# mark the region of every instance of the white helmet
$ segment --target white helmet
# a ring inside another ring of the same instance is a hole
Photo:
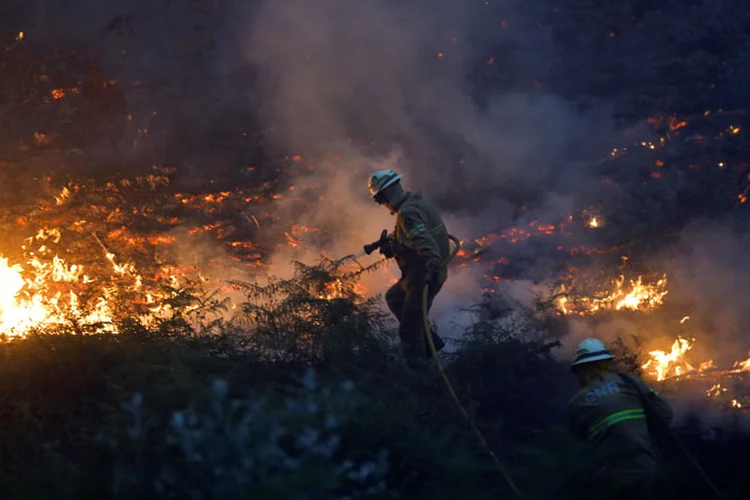
[[[390,169],[386,169],[384,170],[378,170],[371,175],[368,182],[368,188],[372,197],[374,198],[385,189],[400,181],[401,175]]]
[[[597,339],[593,338],[589,338],[582,341],[578,346],[575,359],[572,366],[603,360],[613,359],[613,356],[607,348],[604,343]]]

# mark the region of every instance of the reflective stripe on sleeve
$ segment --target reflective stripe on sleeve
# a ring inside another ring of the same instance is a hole
[[[601,419],[590,427],[587,432],[589,440],[593,440],[611,426],[623,421],[637,419],[645,419],[645,413],[643,409],[634,409],[630,410],[626,410],[614,413]]]
[[[441,231],[445,230],[445,228],[444,224],[440,224],[436,226],[429,231],[432,235],[436,235],[440,233]]]
[[[409,231],[407,237],[411,238],[422,233],[426,231],[425,225],[423,224],[419,224],[413,228]]]
[[[440,224],[431,229],[428,230],[424,224],[418,224],[407,233],[407,238],[411,239],[415,236],[425,233],[429,234],[433,236],[440,234],[440,232],[445,230],[445,224]]]

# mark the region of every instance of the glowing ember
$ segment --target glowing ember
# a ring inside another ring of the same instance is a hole
[[[284,233],[287,241],[287,245],[291,248],[298,248],[302,246],[302,242],[297,239],[287,232]]]
[[[356,299],[361,298],[366,296],[368,291],[365,285],[360,282],[346,283],[341,279],[335,279],[325,285],[325,289],[318,295],[318,299],[326,300],[345,299],[343,298]]]
[[[722,386],[720,383],[715,383],[717,384],[713,384],[706,392],[706,395],[709,397],[715,398],[720,396],[723,393],[727,392],[727,388]]]
[[[327,284],[324,292],[319,295],[319,298],[327,300],[331,300],[339,298],[343,298],[345,295],[344,284],[340,280],[336,280]]]
[[[653,117],[648,119],[649,123],[655,126],[664,125],[668,125],[670,131],[674,132],[686,126],[687,126],[687,122],[679,119],[674,115],[667,117]]]
[[[465,257],[475,256],[498,241],[504,241],[508,243],[513,244],[536,237],[543,237],[552,235],[562,228],[562,225],[542,224],[538,221],[534,220],[528,224],[528,228],[516,227],[512,227],[500,233],[494,233],[488,234],[471,242],[476,247],[470,251],[465,248],[459,252],[459,257]],[[465,246],[467,242],[462,241],[462,246]]]
[[[597,217],[593,217],[588,221],[587,226],[590,228],[596,228],[600,227],[600,223]]]
[[[55,198],[57,205],[61,205],[65,204],[68,199],[70,198],[71,194],[71,193],[70,189],[66,186],[61,191],[59,195],[55,197]]]
[[[716,368],[714,364],[713,360],[709,360],[705,362],[704,362],[699,365],[698,372],[701,373],[708,371]]]

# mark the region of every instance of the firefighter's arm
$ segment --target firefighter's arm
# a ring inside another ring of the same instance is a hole
[[[671,425],[674,417],[673,411],[671,407],[664,397],[650,387],[641,378],[635,378],[636,381],[640,388],[641,393],[647,395],[651,407],[656,414],[657,417],[667,426]]]
[[[673,411],[671,407],[664,397],[652,389],[649,388],[650,394],[650,399],[653,409],[666,426],[670,426],[674,417]]]
[[[587,438],[587,428],[580,420],[577,415],[571,413],[569,416],[569,428],[572,435],[579,440],[585,441]]]
[[[587,440],[587,435],[588,427],[585,422],[581,419],[581,414],[576,403],[576,398],[573,398],[569,404],[568,409],[568,424],[571,434],[579,440]]]
[[[398,221],[399,227],[404,237],[402,243],[407,247],[415,251],[423,260],[428,273],[438,273],[441,269],[441,255],[438,247],[433,237],[428,230],[423,217],[416,211],[410,211],[405,213],[401,213]]]

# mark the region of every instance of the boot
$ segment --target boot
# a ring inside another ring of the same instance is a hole
[[[446,344],[440,336],[439,336],[435,330],[431,328],[431,335],[435,348],[436,352],[440,352]],[[428,343],[426,345],[426,355],[428,358],[432,357],[432,353]]]

